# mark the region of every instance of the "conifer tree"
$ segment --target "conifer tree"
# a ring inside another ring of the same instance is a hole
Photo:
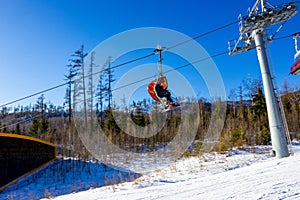
[[[260,117],[265,116],[267,115],[267,111],[265,98],[261,87],[258,87],[257,92],[254,96],[253,94],[253,106],[252,108],[254,112],[255,117],[259,119]]]

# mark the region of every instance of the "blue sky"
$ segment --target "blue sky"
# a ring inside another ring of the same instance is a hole
[[[0,86],[0,105],[60,84],[64,82],[64,76],[67,72],[66,66],[71,54],[84,43],[87,53],[95,48],[99,43],[112,36],[126,30],[143,27],[159,27],[171,29],[193,37],[235,21],[240,13],[246,14],[248,7],[252,7],[254,0],[205,1],[193,0],[186,1],[180,0],[163,0],[141,1],[137,0],[123,1],[112,0],[108,1],[100,0],[94,1],[72,0],[0,0],[0,67],[1,71]],[[230,90],[239,86],[243,80],[250,76],[254,79],[260,78],[260,74],[256,51],[252,51],[233,56],[225,55],[213,59],[219,70],[224,82],[227,94],[229,94]],[[275,41],[269,45],[272,59],[277,77],[277,81],[280,88],[286,78],[291,87],[299,87],[300,83],[299,76],[289,76],[289,68],[293,62],[294,50],[294,43],[292,37],[284,39]],[[227,40],[239,38],[238,26],[237,24],[201,38],[197,40],[211,56],[227,50]],[[288,21],[276,37],[286,36],[300,31],[300,13]],[[62,105],[65,87],[45,94],[46,99],[58,105]],[[270,4],[279,4],[289,2],[285,0],[270,0]],[[35,103],[37,96],[30,100]],[[274,32],[278,26],[272,26]],[[153,62],[158,61],[155,57]]]

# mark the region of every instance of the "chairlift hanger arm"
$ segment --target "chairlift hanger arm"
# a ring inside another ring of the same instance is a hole
[[[293,36],[295,43],[295,47],[296,53],[300,54],[300,50],[298,44],[298,37],[300,36],[300,32],[293,34]]]
[[[157,45],[157,47],[154,51],[155,54],[159,54],[159,77],[162,77],[163,76],[162,71],[162,63],[163,59],[162,56],[162,52],[166,51],[166,47],[162,47],[159,45]]]

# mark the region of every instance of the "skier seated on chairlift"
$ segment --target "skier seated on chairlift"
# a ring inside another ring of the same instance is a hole
[[[164,48],[163,48],[158,45],[157,49],[154,52],[160,55],[159,63],[159,77],[151,82],[149,83],[147,88],[148,92],[153,99],[160,102],[165,108],[166,110],[170,110],[176,107],[180,106],[176,101],[175,103],[171,97],[171,95],[170,91],[167,90],[168,85],[166,77],[162,75],[162,52]]]
[[[166,98],[167,101],[171,103],[173,103],[173,99],[171,98],[171,94],[167,89],[165,86],[166,84],[166,79],[163,79],[161,83],[157,83],[155,86],[155,90],[157,94],[158,97],[161,98]]]
[[[167,89],[168,86],[166,77],[164,76],[160,76],[160,77],[152,81],[148,84],[147,90],[150,95],[155,101],[159,101],[163,107],[167,110],[171,110],[175,108],[176,107],[180,106],[179,103],[176,102],[172,99],[171,94]]]
[[[294,61],[294,63],[290,69],[290,74],[297,75],[300,73],[300,50],[298,46],[298,39],[300,36],[300,32],[293,34],[293,37],[295,41],[295,48],[296,52],[294,56],[295,63]]]

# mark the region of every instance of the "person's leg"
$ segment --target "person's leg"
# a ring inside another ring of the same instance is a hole
[[[173,101],[172,97],[171,99],[171,94],[167,89],[165,92],[165,96],[170,103],[174,102]]]

